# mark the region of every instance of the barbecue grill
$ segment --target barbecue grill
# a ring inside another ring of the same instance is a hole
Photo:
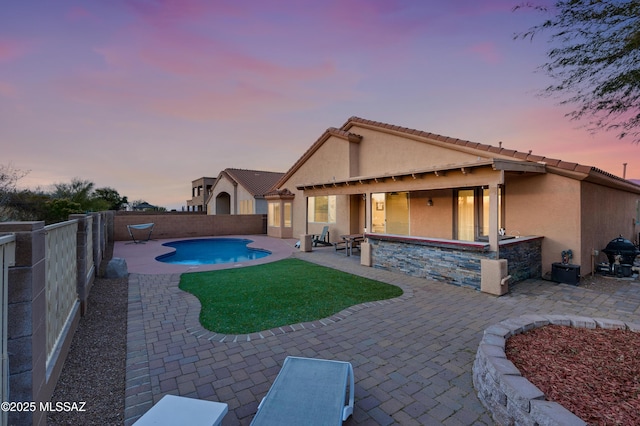
[[[610,265],[616,264],[616,257],[620,255],[619,263],[622,264],[633,265],[636,257],[640,254],[640,250],[630,241],[620,236],[619,236],[608,243],[605,249],[601,250],[607,255]]]

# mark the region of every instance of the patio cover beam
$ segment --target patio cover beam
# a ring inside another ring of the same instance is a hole
[[[330,187],[334,188],[351,186],[347,193],[357,193],[363,191],[356,188],[366,185],[379,185],[389,180],[395,182],[402,181],[406,177],[411,177],[413,181],[432,176],[436,176],[440,178],[447,176],[450,178],[455,172],[462,173],[467,176],[470,175],[472,170],[484,169],[489,168],[495,171],[505,172],[528,173],[546,173],[546,165],[543,163],[537,163],[525,161],[519,161],[500,159],[495,158],[471,163],[454,164],[404,172],[383,174],[374,176],[363,176],[321,183],[310,183],[302,184],[295,186],[299,190],[315,190]],[[433,186],[427,185],[425,187],[431,189],[453,187],[458,185],[446,185],[447,179]]]

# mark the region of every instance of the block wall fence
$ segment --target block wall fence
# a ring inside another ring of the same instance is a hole
[[[46,402],[50,400],[61,372],[80,318],[86,312],[88,296],[111,236],[109,232],[112,228],[113,212],[71,215],[67,222],[45,226],[44,221],[22,222],[0,222],[0,237],[12,238],[14,253],[10,262],[3,262],[3,288],[2,313],[7,317],[7,324],[2,330],[3,363],[2,382],[8,396],[8,402]],[[31,412],[8,412],[6,422],[11,425],[46,425],[46,413],[38,410]]]
[[[203,213],[193,212],[116,212],[114,222],[114,241],[121,241],[132,240],[127,229],[127,225],[154,223],[151,239],[191,238],[198,237],[234,235],[261,235],[267,233],[267,216],[262,214],[252,215],[207,215]]]

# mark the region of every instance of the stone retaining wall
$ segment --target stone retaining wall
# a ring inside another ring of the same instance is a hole
[[[506,358],[505,344],[508,337],[539,327],[551,324],[585,328],[626,329],[640,333],[640,324],[627,323],[616,320],[565,315],[524,315],[520,317],[505,320],[486,329],[478,348],[473,368],[473,383],[483,404],[491,413],[497,424],[504,425],[516,424],[521,425],[587,425],[584,421],[557,403],[546,400],[543,392],[522,376],[514,364]]]

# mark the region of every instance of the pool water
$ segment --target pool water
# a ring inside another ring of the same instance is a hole
[[[165,243],[162,245],[175,248],[175,252],[166,254],[156,257],[156,260],[166,263],[184,265],[202,265],[232,263],[240,262],[258,259],[268,256],[272,253],[266,250],[250,248],[246,246],[253,241],[248,239],[228,238],[213,238],[209,239],[184,240]]]

